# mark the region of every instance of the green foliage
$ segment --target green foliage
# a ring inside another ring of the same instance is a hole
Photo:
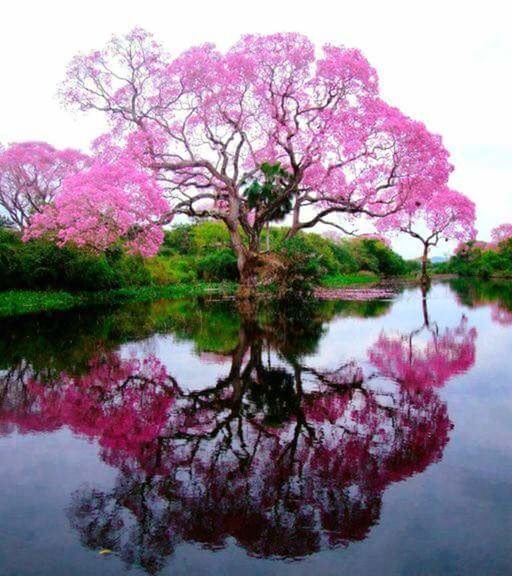
[[[238,279],[237,261],[231,249],[224,248],[198,259],[197,264],[197,275],[203,280],[209,282],[234,281]]]
[[[282,300],[293,300],[297,298],[303,298],[311,295],[315,286],[318,284],[322,275],[326,269],[323,265],[322,258],[310,243],[306,235],[298,235],[283,242],[279,248],[278,253],[282,263],[282,267],[278,272],[278,276],[276,281],[278,293],[278,298]]]
[[[176,256],[172,255],[168,257],[159,256],[146,260],[145,266],[149,273],[151,280],[150,284],[161,286],[176,284],[188,284],[196,282],[198,278],[195,261],[193,258],[178,255]]]
[[[165,237],[163,245],[160,251],[161,256],[179,255],[196,257],[209,254],[214,250],[226,248],[230,248],[230,240],[228,231],[226,227],[222,222],[210,221],[205,221],[199,224],[183,224],[176,226],[165,232]]]
[[[207,221],[200,224],[194,225],[191,228],[192,245],[191,250],[192,255],[202,255],[211,253],[212,250],[217,250],[225,248],[230,248],[230,239],[228,231],[226,227],[223,223],[214,221]]]
[[[192,229],[192,225],[186,225],[182,224],[174,227],[172,229],[165,232],[164,241],[159,254],[166,256],[173,254],[180,254],[189,253],[192,249],[192,237],[191,233]]]
[[[325,238],[315,233],[301,233],[294,237],[294,242],[290,244],[287,251],[294,252],[297,257],[304,253],[313,261],[310,265],[315,267],[321,277],[356,274],[363,271],[379,276],[400,276],[409,273],[415,265],[407,262],[399,255],[394,252],[380,240],[362,238],[344,239],[336,242]],[[273,229],[271,248],[280,250],[279,246],[283,243],[286,229]]]
[[[289,192],[292,175],[282,168],[279,162],[273,164],[269,163],[264,163],[260,165],[258,174],[253,178],[244,191],[244,195],[250,208],[255,209],[259,212],[266,210],[266,222],[280,221],[285,218],[292,208],[292,201],[293,195]]]
[[[321,285],[328,288],[335,288],[349,286],[370,284],[376,282],[379,278],[375,274],[368,272],[362,272],[358,274],[335,274],[326,276],[321,279]]]
[[[222,222],[206,221],[199,224],[178,225],[166,232],[163,245],[158,256],[147,259],[128,255],[119,247],[110,248],[106,253],[97,255],[87,250],[71,246],[59,248],[43,238],[23,243],[18,232],[0,226],[0,290],[61,290],[75,292],[112,290],[140,286],[162,286],[211,282],[237,281],[238,275],[235,255],[231,247],[228,231]],[[362,271],[378,276],[401,275],[410,273],[410,265],[380,241],[371,239],[330,240],[315,233],[300,233],[291,239],[286,239],[287,228],[273,226],[269,231],[269,249],[283,265],[279,273],[286,293],[310,293],[313,286],[321,282],[326,286],[340,276],[360,275]],[[492,270],[499,265],[490,260],[495,256],[489,255],[480,267]],[[512,248],[508,247],[509,261]]]
[[[85,250],[70,246],[59,248],[49,241],[42,239],[34,240],[24,243],[16,232],[0,229],[0,290],[17,289],[60,289],[74,291],[92,291],[113,289],[125,286],[136,286],[150,284],[151,278],[142,258],[127,255],[118,250],[113,250],[105,254],[97,255]]]
[[[478,277],[483,279],[487,279],[493,277],[502,277],[507,278],[512,277],[512,238],[502,242],[497,246],[486,246],[476,242],[469,242],[452,257],[448,262],[436,267],[436,271],[443,273],[450,273],[468,277]]]
[[[365,238],[359,239],[357,238],[347,242],[357,263],[359,270],[365,270],[378,275],[389,276],[399,276],[408,273],[408,267],[404,259],[379,240]]]

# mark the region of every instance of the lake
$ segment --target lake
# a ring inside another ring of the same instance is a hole
[[[424,300],[418,288],[406,287],[392,299],[366,302],[331,301],[283,307],[266,301],[253,315],[240,317],[232,301],[196,300],[165,301],[0,320],[0,572],[1,576],[151,574],[340,575],[501,575],[512,573],[512,284],[455,280],[435,283]]]

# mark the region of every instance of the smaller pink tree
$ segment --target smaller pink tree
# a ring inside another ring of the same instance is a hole
[[[504,223],[494,228],[491,232],[491,237],[492,243],[496,245],[505,240],[512,238],[512,223]]]
[[[13,144],[4,149],[0,148],[0,206],[13,224],[23,230],[29,223],[33,215],[41,212],[45,206],[52,202],[60,190],[64,179],[68,176],[76,173],[85,167],[88,162],[88,157],[78,151],[71,149],[59,150],[44,142],[24,142]]]
[[[49,236],[59,245],[70,243],[99,252],[104,250],[115,243],[122,243],[129,252],[149,256],[156,254],[163,239],[163,231],[159,220],[169,212],[169,207],[154,176],[125,158],[118,158],[114,164],[96,159],[89,169],[64,179],[62,190],[53,203],[32,218],[30,225],[24,236],[25,240],[36,237]]]
[[[475,205],[468,197],[443,185],[443,187],[436,189],[424,198],[412,194],[410,199],[401,210],[384,218],[377,222],[377,228],[384,232],[402,232],[422,242],[423,248],[421,263],[421,277],[423,285],[428,283],[427,264],[430,247],[437,245],[442,238],[446,240],[453,239],[462,242],[466,242],[476,237],[476,231],[474,227],[475,217]]]

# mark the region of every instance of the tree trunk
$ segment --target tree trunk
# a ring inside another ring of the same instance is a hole
[[[248,245],[245,244],[236,223],[227,223],[232,248],[236,256],[239,275],[239,287],[237,296],[240,300],[255,299],[257,290],[257,268],[259,253],[260,238],[261,234],[256,234],[248,240]]]
[[[426,284],[422,284],[421,288],[422,294],[422,306],[424,325],[428,328],[430,324],[429,321],[428,309],[427,302],[427,297],[428,287]]]
[[[421,260],[421,284],[424,286],[428,286],[430,279],[427,272],[428,258],[428,251],[429,247],[428,243],[425,243],[423,253]]]
[[[237,295],[239,299],[245,300],[248,299],[254,300],[256,298],[257,288],[257,274],[254,268],[254,257],[249,254],[245,259],[245,263],[238,267],[240,278],[239,287]]]

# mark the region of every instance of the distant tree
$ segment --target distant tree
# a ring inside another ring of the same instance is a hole
[[[408,235],[420,241],[423,245],[423,249],[421,261],[421,276],[423,285],[428,283],[427,263],[430,248],[437,245],[441,239],[453,239],[466,242],[474,238],[477,232],[474,227],[475,217],[475,204],[464,195],[445,186],[435,190],[423,198],[410,198],[401,210],[382,219],[376,224],[380,230],[393,233],[400,232]]]
[[[10,145],[4,149],[0,149],[0,206],[7,214],[10,220],[20,229],[25,228],[33,215],[41,212],[45,206],[51,203],[60,189],[65,178],[84,168],[87,163],[87,157],[82,153],[72,149],[58,150],[45,142],[23,142]]]
[[[491,236],[492,242],[496,245],[505,240],[512,238],[512,223],[504,223],[494,228],[491,232]]]

